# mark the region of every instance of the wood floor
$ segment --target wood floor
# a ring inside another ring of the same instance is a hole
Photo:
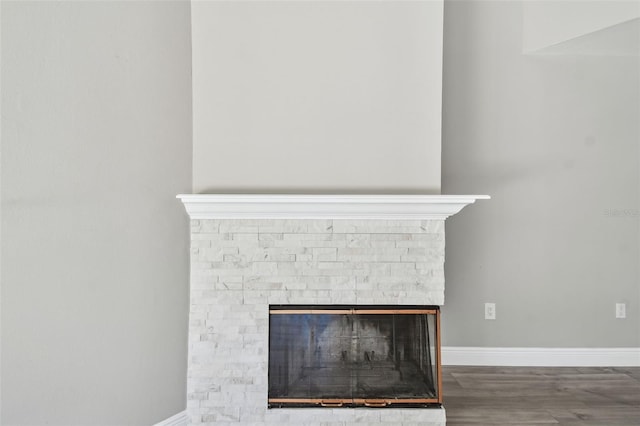
[[[604,426],[627,425],[640,425],[640,368],[610,368],[554,367],[550,368],[530,367],[464,367],[444,366],[443,371],[443,394],[448,426],[465,425],[599,425]]]

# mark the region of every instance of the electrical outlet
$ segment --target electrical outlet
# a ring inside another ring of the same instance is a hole
[[[496,308],[495,303],[485,303],[485,319],[490,320],[495,320],[496,318]]]
[[[616,318],[622,319],[626,318],[626,307],[625,303],[616,303],[615,307],[616,311]]]

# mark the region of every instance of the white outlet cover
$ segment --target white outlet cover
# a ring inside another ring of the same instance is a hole
[[[485,303],[485,319],[490,320],[495,320],[496,318],[496,308],[495,303]]]
[[[616,303],[616,318],[622,319],[626,318],[626,307],[625,303]]]

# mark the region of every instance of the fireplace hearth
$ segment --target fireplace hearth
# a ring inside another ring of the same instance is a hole
[[[386,424],[433,426],[446,424],[439,377],[438,311],[444,302],[444,220],[482,196],[181,195],[182,200],[191,219],[191,259],[187,409],[190,425],[330,425],[341,426]]]

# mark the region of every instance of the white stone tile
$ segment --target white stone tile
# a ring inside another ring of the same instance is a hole
[[[259,232],[259,228],[257,225],[243,224],[235,224],[224,222],[219,225],[219,232],[222,233],[243,234],[251,233],[252,234],[256,234]]]
[[[192,268],[188,384],[189,392],[202,392],[212,388],[206,399],[212,406],[193,405],[206,400],[191,399],[190,415],[198,420],[194,423],[223,424],[343,425],[362,424],[378,425],[441,424],[422,410],[302,409],[266,410],[268,323],[268,304],[442,304],[444,300],[444,221],[352,221],[310,220],[296,221],[276,220],[192,221]],[[235,411],[225,413],[215,404],[221,400]]]
[[[246,241],[256,241],[256,245],[258,240],[259,234],[256,232],[252,233],[233,233],[232,236],[232,240],[241,242]]]

